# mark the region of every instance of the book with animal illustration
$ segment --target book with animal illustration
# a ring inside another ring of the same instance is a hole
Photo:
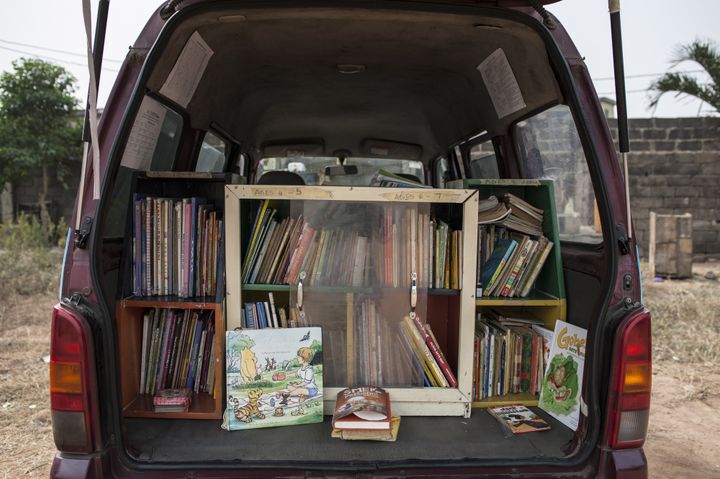
[[[546,367],[538,406],[570,428],[576,431],[578,424],[584,362],[586,351],[586,340],[587,330],[565,322],[558,320],[555,325],[554,333],[550,347],[549,361]]]
[[[249,329],[226,332],[226,377],[227,405],[223,426],[226,430],[239,430],[316,423],[323,421],[323,376],[321,327],[300,327],[284,329]]]
[[[543,419],[526,407],[522,405],[507,405],[488,408],[488,412],[500,422],[507,431],[516,434],[522,434],[532,432],[545,431],[550,429],[550,425]]]

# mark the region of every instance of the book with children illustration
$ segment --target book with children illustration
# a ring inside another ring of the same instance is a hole
[[[562,321],[557,320],[550,348],[549,361],[546,367],[538,406],[573,430],[577,430],[578,425],[584,362],[586,350],[586,340],[587,330]]]
[[[228,430],[237,430],[317,423],[323,420],[322,344],[321,327],[300,327],[283,329],[249,329],[226,332],[226,375],[227,407],[222,427]]]

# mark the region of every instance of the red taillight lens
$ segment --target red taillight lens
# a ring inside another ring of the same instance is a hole
[[[82,320],[58,304],[52,314],[50,373],[51,412],[55,442],[59,450],[69,452],[92,452],[92,416],[89,386],[91,382],[92,361],[86,329],[83,325]]]
[[[629,319],[618,331],[616,336],[611,383],[608,400],[608,417],[606,435],[608,445],[613,448],[641,447],[644,442],[647,432],[650,402],[652,369],[651,356],[651,318],[649,312],[645,310]]]

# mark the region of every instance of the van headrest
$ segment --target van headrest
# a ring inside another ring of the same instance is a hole
[[[272,185],[305,185],[303,178],[299,175],[293,172],[285,171],[270,171],[263,174],[257,182],[257,184]]]

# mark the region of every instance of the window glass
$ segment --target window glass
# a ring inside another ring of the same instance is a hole
[[[147,170],[163,171],[172,170],[175,162],[176,153],[181,137],[183,125],[183,119],[181,115],[149,96],[145,96],[142,101],[134,120],[122,157],[121,166],[134,170],[149,171]]]
[[[470,158],[470,177],[480,179],[495,179],[499,178],[499,171],[494,147],[491,140],[476,144],[471,147],[469,152]]]
[[[424,183],[424,172],[421,161],[380,158],[345,158],[342,163],[339,157],[320,157],[295,156],[287,157],[262,158],[259,162],[255,178],[256,183],[267,171],[291,171],[302,177],[306,185],[368,186],[374,174],[381,169],[394,174],[398,174],[418,182]],[[344,173],[341,165],[353,168],[346,168]]]
[[[209,130],[205,135],[199,153],[195,171],[200,172],[224,172],[227,155],[227,142]]]
[[[159,134],[153,155],[150,169],[156,171],[171,171],[174,166],[177,150],[180,140],[183,124],[183,119],[180,114],[163,105],[161,106],[165,111],[165,116]]]
[[[602,241],[602,236],[591,179],[584,153],[572,114],[566,105],[558,105],[516,125],[514,129],[514,138],[520,159],[521,169],[525,178],[549,179],[554,182],[554,192],[561,240],[597,243]]]

